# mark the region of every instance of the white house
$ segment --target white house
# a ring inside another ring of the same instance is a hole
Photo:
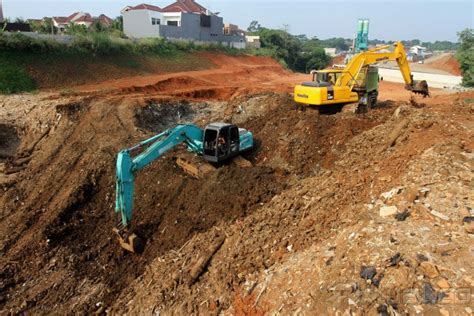
[[[82,25],[88,28],[93,24],[94,20],[90,14],[89,13],[81,12],[76,12],[67,17],[53,17],[52,20],[54,27],[55,27],[61,32],[63,32],[67,27],[70,24]],[[105,17],[110,20],[112,20],[104,15],[101,15],[103,19]]]
[[[420,45],[415,45],[410,48],[409,52],[416,55],[420,57],[424,57],[426,53],[427,48],[426,47],[418,46]]]
[[[326,54],[327,55],[333,57],[335,57],[337,54],[337,49],[335,48],[324,48],[324,50]]]
[[[234,42],[238,47],[245,46],[245,38],[242,36],[224,36],[224,29],[223,18],[211,12],[193,0],[179,0],[163,8],[147,4],[126,7],[121,11],[123,18],[123,27],[125,35],[132,38],[157,38],[161,37],[169,39],[189,40],[197,42],[219,42],[232,46]]]
[[[261,48],[260,36],[252,36],[249,35],[245,36],[247,44],[247,47],[260,48]]]
[[[136,38],[149,37],[159,37],[159,25],[167,25],[168,21],[163,17],[162,9],[156,6],[143,4],[133,7],[128,6],[121,10],[123,18],[123,26],[124,32],[127,36]]]

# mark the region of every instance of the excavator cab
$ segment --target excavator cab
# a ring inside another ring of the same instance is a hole
[[[342,71],[337,69],[326,69],[328,70],[323,70],[317,71],[315,70],[311,71],[312,79],[312,81],[308,82],[303,82],[302,85],[308,87],[326,87],[333,86],[337,81],[342,74]]]
[[[218,163],[240,154],[240,135],[239,128],[235,125],[223,123],[212,123],[205,128],[204,135],[204,140],[203,144],[204,154],[204,159],[210,162]]]

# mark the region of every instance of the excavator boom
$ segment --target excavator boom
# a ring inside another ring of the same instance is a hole
[[[131,148],[120,151],[117,158],[116,169],[116,200],[115,211],[121,213],[122,226],[127,227],[131,220],[132,216],[134,187],[134,174],[145,167],[171,149],[182,143],[186,144],[188,149],[198,154],[202,154],[202,148],[203,130],[193,125],[179,125],[175,127],[146,140]],[[149,146],[142,152],[132,159],[131,152],[141,149],[149,144]]]
[[[355,79],[363,66],[369,65],[389,60],[395,60],[397,63],[405,83],[408,90],[425,95],[429,95],[427,85],[425,90],[418,82],[414,81],[411,72],[403,44],[400,42],[395,43],[393,52],[379,52],[391,47],[388,45],[382,46],[359,54],[350,60],[346,68],[344,69],[343,74],[336,83],[336,86],[344,86],[348,85],[352,88],[355,83],[354,77]]]

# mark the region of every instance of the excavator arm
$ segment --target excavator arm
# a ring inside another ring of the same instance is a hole
[[[415,93],[421,94],[424,96],[429,96],[428,85],[426,81],[414,81],[403,45],[400,41],[392,45],[386,45],[360,53],[354,56],[343,70],[324,70],[313,73],[313,81],[309,82],[305,82],[300,85],[296,85],[294,91],[294,100],[298,103],[310,105],[318,105],[345,104],[359,102],[361,99],[361,89],[356,90],[355,88],[358,83],[358,77],[364,67],[381,62],[391,60],[396,61],[398,65],[405,83],[405,88]],[[337,80],[327,82],[327,80],[315,80],[317,74],[326,75],[330,73],[338,76]],[[393,51],[385,51],[393,46]],[[378,86],[374,90],[378,89]]]
[[[198,154],[202,154],[203,147],[202,143],[203,135],[203,130],[194,125],[179,125],[175,127],[148,139],[131,148],[120,151],[117,158],[116,169],[116,200],[115,211],[121,214],[121,224],[123,229],[128,227],[132,218],[134,187],[134,177],[135,173],[141,170],[171,149],[182,143],[186,145],[189,150]],[[130,154],[139,150],[143,150],[139,154],[134,157]]]
[[[355,79],[362,68],[362,67],[388,60],[395,60],[398,65],[405,83],[406,85],[406,89],[413,91],[411,92],[419,93],[425,96],[429,95],[428,88],[426,81],[414,81],[407,58],[403,44],[400,42],[394,43],[394,50],[391,52],[379,52],[383,50],[390,48],[390,45],[383,46],[358,54],[351,59],[340,78],[336,81],[336,86],[350,86],[351,90],[357,81]]]

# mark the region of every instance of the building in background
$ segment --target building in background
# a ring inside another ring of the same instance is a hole
[[[97,21],[105,27],[111,27],[114,20],[109,17],[103,14],[98,17],[94,18],[89,13],[81,12],[76,12],[67,17],[52,17],[52,21],[54,26],[58,31],[60,33],[64,32],[69,25],[72,24],[85,26],[87,28],[91,27],[94,22]]]
[[[246,36],[246,32],[238,27],[238,25],[230,24],[231,23],[228,23],[224,24],[224,35],[242,36]]]
[[[246,35],[245,37],[246,39],[247,47],[252,48],[257,48],[257,49],[261,48],[260,36],[254,36]]]
[[[112,27],[114,20],[111,18],[103,14],[101,14],[98,18],[99,23],[103,26],[108,27]]]
[[[427,49],[428,48],[420,46],[418,45],[414,45],[416,46],[412,46],[409,51],[411,53],[417,55],[421,57],[424,57],[425,54]]]
[[[123,28],[125,35],[131,38],[166,38],[172,40],[188,40],[197,43],[205,43],[214,42],[238,48],[245,48],[246,44],[244,35],[224,35],[224,27],[223,18],[212,12],[207,9],[193,0],[179,0],[163,8],[147,4],[143,4],[136,6],[128,6],[121,10],[123,18]]]
[[[326,54],[327,55],[331,57],[333,57],[337,56],[337,48],[324,48],[324,50]]]

